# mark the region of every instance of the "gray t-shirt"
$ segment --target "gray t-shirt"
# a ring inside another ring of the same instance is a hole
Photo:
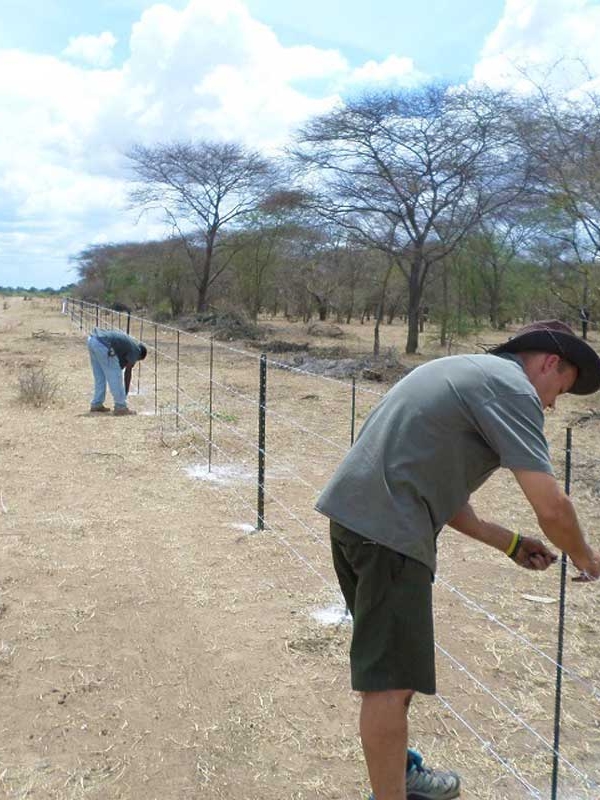
[[[417,368],[395,385],[369,415],[356,441],[319,497],[315,508],[330,518],[357,533],[424,563],[435,573],[436,564],[436,537],[440,530],[467,502],[471,494],[499,467],[552,473],[548,447],[543,431],[544,417],[541,403],[517,356],[481,354],[452,356],[429,362]]]

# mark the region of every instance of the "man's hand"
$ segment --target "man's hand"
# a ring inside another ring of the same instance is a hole
[[[517,564],[527,569],[542,571],[547,569],[552,564],[556,562],[558,556],[546,547],[544,543],[538,539],[530,537],[524,536],[521,541],[520,545],[513,559]]]
[[[575,582],[589,582],[598,580],[600,577],[600,553],[588,547],[588,552],[585,559],[572,559],[574,564],[580,571],[580,575],[572,579]]]

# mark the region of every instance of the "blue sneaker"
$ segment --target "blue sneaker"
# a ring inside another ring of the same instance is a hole
[[[421,754],[414,750],[409,748],[408,752],[406,780],[407,800],[452,800],[460,796],[460,778],[455,772],[436,770],[424,766]],[[375,800],[375,795],[371,794],[369,800]]]

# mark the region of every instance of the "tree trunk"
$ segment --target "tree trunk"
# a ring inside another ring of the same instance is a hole
[[[587,270],[584,274],[584,283],[582,297],[582,306],[580,311],[582,335],[583,340],[587,340],[587,336],[589,320],[588,300],[589,288],[589,280]]]
[[[385,300],[389,279],[394,265],[390,258],[390,261],[382,285],[380,297],[377,308],[374,333],[374,342],[373,353],[374,357],[378,357],[380,352],[380,327],[384,314]]]
[[[443,266],[442,277],[442,313],[440,329],[440,344],[443,348],[446,346],[448,330],[449,310],[449,304],[448,267],[444,262]]]
[[[500,321],[500,309],[501,287],[501,283],[496,264],[493,268],[492,284],[490,292],[490,311],[489,309],[490,323],[491,327],[496,330],[499,329]]]
[[[207,297],[211,264],[210,263],[210,258],[208,250],[204,260],[202,272],[200,278],[200,282],[197,286],[196,311],[199,312],[206,310],[207,302]]]
[[[405,351],[408,354],[415,354],[418,348],[419,336],[419,314],[421,299],[421,277],[422,257],[419,253],[414,259],[411,268],[409,283],[408,312],[408,328],[407,341]]]

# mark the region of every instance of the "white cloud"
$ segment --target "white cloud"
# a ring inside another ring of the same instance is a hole
[[[529,77],[566,89],[573,88],[587,81],[590,73],[597,76],[600,72],[600,50],[597,45],[597,32],[600,27],[600,6],[591,0],[506,0],[503,16],[495,29],[485,42],[479,63],[474,67],[473,76],[475,80],[498,86],[512,86],[525,91],[532,86]]]
[[[103,68],[107,67],[111,64],[113,57],[113,51],[118,39],[110,32],[106,31],[98,35],[83,35],[70,38],[68,46],[63,51],[63,55],[90,65]]]
[[[393,55],[381,62],[371,60],[367,62],[362,66],[352,71],[350,77],[350,81],[358,83],[369,83],[373,84],[394,82],[401,83],[414,82],[422,77],[415,69],[413,59],[406,57],[401,58]]]
[[[0,128],[5,146],[0,151],[0,237],[9,236],[27,263],[27,254],[46,252],[49,263],[67,248],[73,254],[93,241],[143,238],[144,234],[157,235],[156,229],[135,227],[135,214],[124,209],[127,189],[124,172],[126,150],[135,142],[149,143],[197,137],[241,139],[252,146],[272,150],[285,141],[293,128],[308,117],[326,111],[339,101],[341,91],[370,82],[409,81],[416,75],[411,61],[394,56],[380,63],[369,62],[354,71],[340,51],[309,46],[284,47],[270,28],[253,18],[241,0],[192,0],[180,11],[161,3],[146,9],[132,29],[128,54],[122,64],[111,67],[116,39],[111,33],[73,37],[59,58],[15,51],[0,51]],[[25,233],[15,240],[18,224]],[[1,221],[10,218],[9,230]]]

